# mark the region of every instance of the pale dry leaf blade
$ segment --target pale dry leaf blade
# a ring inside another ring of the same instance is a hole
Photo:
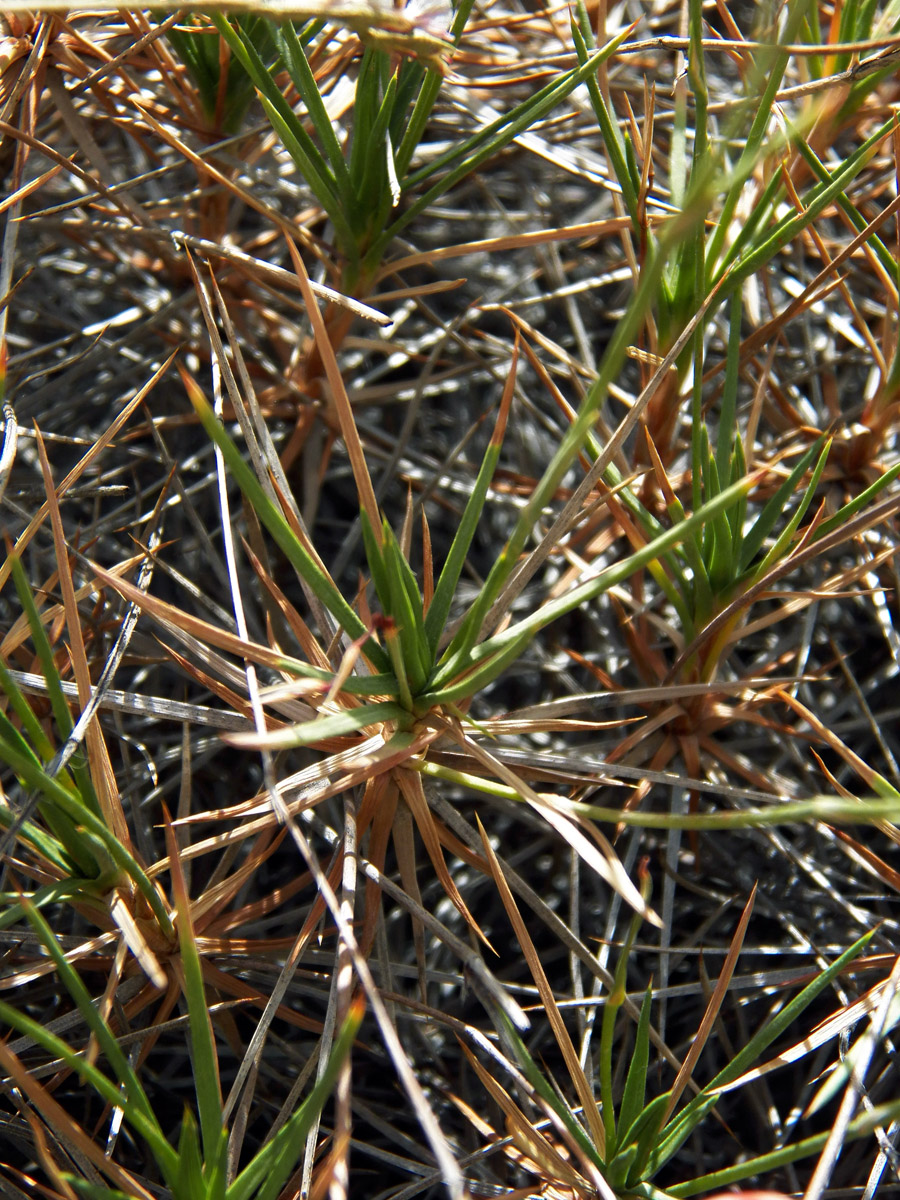
[[[129,1195],[139,1200],[153,1200],[153,1194],[139,1184],[138,1180],[108,1157],[96,1143],[72,1118],[21,1062],[4,1044],[0,1043],[0,1064],[6,1077],[11,1079],[31,1101],[47,1122],[63,1134],[82,1155]]]
[[[594,1143],[602,1156],[605,1152],[605,1134],[595,1098],[565,1025],[538,955],[481,821],[476,815],[477,824],[493,878],[523,954],[533,977],[580,1103]]]
[[[156,956],[144,937],[128,905],[117,888],[110,905],[110,914],[129,949],[153,985],[160,990],[165,989],[168,977],[162,969]]]
[[[527,1118],[505,1090],[486,1069],[468,1047],[462,1044],[462,1050],[482,1084],[503,1112],[515,1145],[532,1159],[537,1167],[549,1177],[577,1191],[590,1192],[589,1185],[558,1152],[543,1134]]]
[[[164,627],[178,629],[240,657],[277,670],[284,670],[321,679],[325,674],[300,661],[256,643],[252,643],[140,590],[128,581],[92,562],[91,569],[100,581],[117,591],[126,599],[134,603]]]
[[[782,1067],[796,1062],[849,1029],[867,1015],[875,1011],[886,986],[886,981],[872,988],[856,1001],[824,1020],[803,1039],[761,1065],[746,1072],[735,1080],[714,1090],[712,1094],[720,1094],[737,1089]]]
[[[414,819],[441,884],[447,894],[475,934],[495,954],[493,948],[473,916],[458,890],[446,866],[434,818],[428,805],[421,776],[417,772],[399,769],[395,773],[402,795]]]
[[[745,937],[756,894],[755,884],[746,903],[715,987],[708,1003],[699,1027],[672,1088],[662,1124],[666,1124],[673,1113],[711,1032],[727,993]]]
[[[544,818],[597,874],[602,878],[637,912],[650,923],[660,927],[661,919],[646,902],[625,871],[614,850],[596,829],[591,831],[605,843],[603,850],[597,848],[566,814],[555,805],[556,797],[543,796],[534,791],[524,780],[484,747],[472,739],[458,726],[447,726],[459,743],[494,774],[541,814]]]
[[[128,402],[108,427],[67,474],[56,489],[56,495],[61,498],[89,467],[110,443],[168,369],[176,356],[177,350],[165,360],[149,379]],[[21,553],[29,543],[49,512],[46,500],[31,519],[26,529],[17,539],[15,545],[16,552]],[[11,567],[9,559],[0,564],[0,591],[6,583]]]
[[[88,662],[67,545],[57,493],[53,486],[51,469],[44,442],[36,423],[35,436],[44,484],[57,561],[59,584],[62,594],[69,640],[69,651],[82,711],[89,707],[93,694],[90,667]],[[131,850],[131,838],[119,801],[115,776],[97,716],[93,716],[84,732],[90,775],[103,818],[111,832],[126,850]]]

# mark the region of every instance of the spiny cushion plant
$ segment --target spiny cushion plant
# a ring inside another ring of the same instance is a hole
[[[177,1145],[173,1146],[131,1062],[120,1047],[116,1035],[68,959],[48,923],[29,902],[26,906],[28,918],[108,1064],[109,1074],[98,1068],[92,1056],[75,1049],[40,1023],[5,1002],[0,1002],[0,1020],[60,1061],[106,1103],[122,1113],[129,1127],[145,1141],[173,1200],[275,1200],[294,1171],[303,1151],[304,1137],[318,1119],[350,1051],[364,1011],[362,1000],[355,1002],[312,1091],[269,1142],[237,1174],[231,1161],[229,1131],[225,1118],[216,1047],[201,966],[180,868],[174,867],[175,891],[199,1125],[190,1107],[185,1110]],[[45,1155],[54,1182],[63,1195],[81,1194],[99,1200],[148,1200],[152,1195],[133,1174],[119,1166],[61,1107],[10,1047],[0,1044],[0,1065],[46,1121],[55,1124],[64,1138],[79,1149],[95,1179],[106,1178],[112,1187],[67,1170]],[[177,862],[177,846],[169,827],[171,858]]]
[[[603,574],[525,619],[485,638],[484,627],[504,618],[491,610],[516,566],[532,517],[528,508],[477,601],[451,634],[448,628],[454,597],[499,456],[516,377],[514,363],[504,393],[497,424],[445,564],[435,582],[427,551],[425,587],[421,593],[402,548],[389,526],[378,517],[364,455],[312,293],[310,315],[321,336],[363,505],[361,513],[369,568],[382,613],[364,618],[345,600],[291,518],[291,508],[267,493],[265,474],[259,479],[217,420],[196,384],[184,375],[196,411],[257,514],[310,591],[347,639],[337,671],[329,666],[328,646],[315,640],[304,622],[270,580],[264,580],[294,630],[301,634],[307,662],[267,648],[247,646],[148,597],[108,572],[98,571],[99,577],[161,620],[195,629],[213,642],[300,677],[293,690],[310,706],[317,719],[281,730],[231,738],[232,742],[273,751],[305,746],[341,746],[334,759],[324,758],[314,776],[322,782],[341,774],[320,795],[370,779],[371,803],[382,824],[401,798],[410,806],[434,866],[455,903],[474,926],[444,867],[439,845],[442,839],[457,851],[459,843],[438,827],[426,804],[420,778],[429,746],[443,738],[454,739],[481,769],[486,765],[506,785],[516,777],[471,736],[464,711],[475,696],[521,656],[541,628],[630,575],[745,494],[749,483],[740,479],[701,510]],[[521,793],[640,913],[649,912],[597,830],[600,852],[552,801],[520,781]],[[537,493],[550,490],[567,463],[555,462]],[[392,780],[388,798],[382,795],[385,774]],[[386,828],[377,837],[383,847]]]
[[[616,1068],[621,1042],[615,1030],[626,995],[629,960],[638,931],[639,918],[633,917],[622,945],[603,1014],[596,1068],[598,1079],[597,1095],[578,1057],[541,963],[494,852],[482,829],[485,851],[515,933],[529,966],[569,1077],[567,1088],[541,1070],[523,1042],[521,1034],[502,1011],[495,1014],[503,1053],[495,1053],[490,1066],[465,1047],[470,1065],[504,1115],[511,1136],[507,1148],[559,1193],[589,1200],[599,1193],[617,1197],[681,1198],[752,1179],[762,1173],[822,1152],[829,1138],[828,1131],[747,1159],[713,1174],[688,1179],[660,1188],[657,1178],[699,1126],[710,1118],[723,1091],[747,1082],[755,1073],[747,1070],[864,949],[870,937],[862,937],[787,1003],[775,1018],[758,1030],[709,1083],[699,1089],[692,1077],[728,991],[753,907],[753,894],[746,903],[720,975],[689,1050],[671,1086],[648,1101],[648,1069],[652,1029],[653,987],[645,991],[626,1074]],[[846,1132],[847,1140],[863,1137],[900,1112],[900,1102],[892,1101],[863,1115]],[[550,1122],[548,1132],[541,1132],[495,1076],[499,1062],[527,1103]],[[780,1057],[782,1062],[794,1061],[819,1043],[811,1038]],[[679,1102],[690,1084],[696,1093],[679,1111]],[[484,1121],[471,1112],[471,1120],[484,1128]],[[567,1099],[567,1090],[578,1100],[577,1108]]]
[[[352,128],[343,146],[309,64],[305,44],[321,25],[311,24],[302,40],[290,21],[269,24],[263,39],[273,39],[279,56],[273,67],[267,67],[253,32],[244,25],[232,26],[223,14],[212,18],[222,38],[256,87],[271,123],[333,225],[341,258],[340,287],[359,296],[367,294],[390,245],[403,230],[459,180],[496,155],[500,149],[543,118],[617,50],[629,32],[624,31],[574,69],[562,74],[488,127],[454,144],[438,158],[414,170],[410,167],[439,92],[442,68],[441,52],[448,53],[463,34],[473,0],[464,0],[453,12],[447,11],[442,43],[432,32],[434,17],[412,39],[382,37],[366,48],[357,77]],[[274,78],[279,67],[285,69],[304,106],[317,137],[313,141]],[[426,67],[416,56],[424,50],[417,37],[427,44]]]

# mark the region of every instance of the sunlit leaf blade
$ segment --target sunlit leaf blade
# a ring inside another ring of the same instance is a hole
[[[735,574],[740,571],[741,553],[747,509],[747,498],[745,497],[729,511],[728,516],[731,529],[731,557]],[[730,462],[729,480],[733,481],[742,477],[746,474],[746,461],[741,437],[737,436],[734,441],[734,447]]]
[[[349,149],[349,161],[348,168],[355,195],[360,196],[362,178],[368,167],[370,157],[373,152],[372,133],[380,105],[381,61],[378,53],[370,49],[363,54],[356,80],[353,126]]]
[[[869,1026],[843,1056],[829,1076],[821,1085],[807,1107],[806,1116],[810,1117],[821,1110],[837,1093],[843,1087],[852,1083],[852,1078],[862,1079],[865,1072],[860,1070],[860,1063],[872,1053],[873,1044],[885,1038],[900,1022],[900,995],[895,991],[886,1005],[880,1004],[878,1012],[871,1015]]]
[[[645,1175],[649,1178],[654,1177],[661,1169],[681,1148],[694,1131],[713,1109],[718,1100],[703,1092],[692,1103],[689,1119],[682,1114],[682,1119],[677,1118],[656,1132],[645,1159],[639,1150],[638,1161],[643,1161]],[[660,1119],[664,1118],[666,1106],[662,1106],[659,1113]]]
[[[767,224],[778,199],[783,191],[783,182],[779,172],[774,172],[762,192],[757,203],[753,206],[743,221],[732,242],[724,248],[722,256],[715,272],[716,278],[722,278],[732,263],[739,262],[746,249],[753,246],[759,235],[759,230]]]
[[[279,750],[311,745],[329,739],[361,732],[369,726],[390,721],[401,721],[409,718],[408,710],[394,703],[385,702],[348,708],[345,712],[319,717],[312,721],[262,735],[254,733],[232,733],[223,736],[232,744],[246,748],[266,748],[270,750]]]
[[[42,765],[38,756],[20,732],[4,714],[0,712],[0,742],[4,742],[11,746],[17,753],[30,761],[35,768],[42,769]]]
[[[166,37],[188,69],[196,84],[207,119],[211,122],[221,117],[221,129],[227,132],[236,132],[256,91],[253,83],[239,62],[233,58],[227,63],[224,85],[221,78],[220,39],[207,36],[207,28],[201,17],[196,14],[167,29]],[[247,14],[237,16],[237,22],[252,41],[261,57],[268,61],[275,57],[270,24],[264,19]],[[221,113],[216,112],[221,103]]]

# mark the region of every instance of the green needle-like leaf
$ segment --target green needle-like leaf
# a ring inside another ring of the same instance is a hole
[[[424,686],[431,666],[432,658],[425,633],[423,618],[423,601],[416,581],[391,529],[385,521],[383,548],[386,564],[390,603],[388,614],[395,621],[404,665],[404,673],[413,692],[417,694]]]
[[[133,1196],[113,1188],[108,1188],[103,1185],[92,1183],[84,1179],[62,1172],[62,1178],[78,1195],[86,1200],[134,1200]]]
[[[800,459],[792,471],[765,505],[762,511],[744,537],[741,549],[740,568],[741,573],[748,570],[761,549],[763,544],[783,515],[786,507],[795,493],[800,481],[821,449],[821,440],[808,449]]]
[[[702,1091],[667,1126],[649,1163],[654,1173],[675,1153],[706,1113],[716,1098],[712,1093],[715,1089],[721,1089],[747,1071],[768,1046],[772,1044],[791,1023],[796,1020],[837,974],[860,954],[875,934],[871,932],[864,935],[790,1001],[770,1022],[766,1023]]]
[[[864,510],[893,482],[900,476],[900,463],[896,463],[876,480],[846,504],[841,507],[833,516],[821,522],[815,533],[816,540],[825,536],[847,523],[851,517]]]
[[[802,233],[831,204],[836,202],[870,158],[872,153],[883,140],[890,136],[894,126],[893,117],[882,125],[846,159],[842,163],[831,176],[829,183],[815,186],[804,198],[805,203],[801,212],[782,218],[764,241],[757,243],[740,262],[732,268],[722,285],[726,296],[752,276],[757,274],[779,251]]]
[[[392,702],[361,705],[333,715],[326,716],[287,728],[262,735],[251,733],[238,733],[230,735],[227,740],[233,744],[247,748],[264,747],[271,750],[280,750],[312,745],[320,741],[362,732],[370,725],[393,721],[405,722],[410,718],[408,709]]]
[[[733,240],[724,250],[719,264],[709,264],[715,267],[714,274],[715,281],[721,279],[735,262],[739,262],[745,251],[757,243],[760,229],[766,226],[784,190],[784,184],[780,172],[775,171],[768,181],[759,198],[743,221]]]
[[[11,572],[18,597],[28,621],[32,639],[37,653],[55,720],[62,738],[67,739],[72,732],[74,725],[64,693],[52,650],[21,563],[17,555],[10,555]],[[70,760],[71,773],[75,778],[80,799],[95,815],[100,816],[100,808],[88,768],[81,752],[77,750]]]
[[[178,1170],[177,1179],[173,1189],[175,1200],[207,1200],[204,1181],[198,1127],[195,1119],[189,1108],[185,1108],[178,1143]]]
[[[120,1084],[109,1079],[79,1051],[75,1051],[65,1042],[39,1023],[5,1002],[0,1001],[0,1022],[16,1030],[33,1041],[55,1059],[59,1059],[113,1108],[122,1108],[129,1123],[150,1146],[154,1159],[168,1182],[174,1182],[177,1169],[177,1153],[169,1144],[154,1115],[149,1118],[143,1106],[137,1104],[121,1089]],[[0,1046],[0,1064],[12,1056],[5,1046]]]
[[[92,854],[83,832],[79,830],[78,823],[51,803],[38,800],[38,810],[52,833],[68,855],[70,867],[74,866],[85,879],[95,878],[98,874],[98,865]],[[5,715],[0,714],[0,760],[11,766],[21,780],[27,779],[16,768],[16,763],[27,764],[29,778],[50,778],[37,756],[22,736]],[[75,803],[81,803],[81,798],[67,773],[61,773],[59,786],[65,789]]]
[[[168,812],[164,809],[165,834],[175,909],[184,993],[188,1010],[191,1058],[200,1120],[204,1159],[211,1163],[217,1155],[223,1124],[223,1114],[216,1046],[210,1018],[202,967],[194,933],[190,904],[178,849]]]
[[[367,561],[377,597],[384,613],[388,611],[390,600],[390,593],[387,564],[382,545],[373,529],[367,513],[361,508],[360,513],[360,521]]]
[[[618,120],[612,117],[608,110],[596,77],[596,73],[592,72],[585,81],[611,165],[636,232],[640,231],[638,196],[640,180],[635,177],[629,162],[624,138],[619,127]],[[579,64],[583,65],[589,61],[592,50],[597,48],[589,16],[582,0],[578,0],[576,10],[571,19],[571,29]]]
[[[353,1004],[334,1044],[325,1069],[307,1098],[300,1107],[237,1177],[226,1191],[226,1200],[275,1200],[304,1150],[306,1135],[314,1120],[321,1112],[334,1086],[340,1069],[351,1049],[364,1013],[364,1004],[357,999]]]
[[[369,46],[363,54],[356,82],[353,126],[349,157],[349,171],[355,194],[360,195],[360,184],[371,149],[371,134],[380,106],[380,88],[381,76],[378,52]]]
[[[0,914],[0,929],[5,929],[18,923],[26,914],[26,905],[37,911],[52,905],[77,899],[85,910],[96,909],[97,913],[105,916],[109,908],[107,897],[108,889],[105,879],[98,883],[80,878],[67,878],[39,888],[26,897],[9,894],[3,898],[5,903]],[[66,863],[65,869],[70,872],[71,864]]]
[[[342,148],[338,140],[305,52],[290,21],[272,24],[273,38],[286,68],[303,101],[330,164],[337,191],[346,207],[352,202],[353,190]],[[267,90],[267,99],[272,97]]]
[[[101,843],[117,867],[127,875],[144,895],[166,936],[172,932],[171,922],[156,889],[138,863],[106,826],[104,822],[41,768],[37,768],[30,757],[19,754],[7,745],[0,754],[16,774],[31,788],[42,793],[46,799],[61,808],[64,814],[78,825],[83,827]]]
[[[670,1187],[667,1194],[675,1198],[690,1197],[702,1192],[714,1192],[753,1177],[766,1175],[794,1162],[814,1156],[822,1151],[830,1135],[830,1129],[763,1155],[743,1160],[733,1167],[710,1173]],[[873,1108],[848,1124],[844,1139],[848,1143],[870,1134],[877,1129],[890,1127],[900,1115],[900,1101],[893,1101]]]
[[[291,108],[253,44],[242,28],[235,29],[223,13],[211,13],[211,19],[235,56],[239,60],[256,87],[269,119],[311,190],[332,220],[348,252],[355,246],[355,239],[348,220],[345,206],[346,196],[341,194],[341,186],[323,156]]]
[[[536,633],[560,617],[622,582],[651,561],[698,532],[706,521],[725,510],[752,488],[752,477],[732,485],[674,528],[668,530],[621,562],[609,567],[503,632],[471,649],[455,650],[452,643],[430,682],[431,691],[424,700],[434,704],[464,699],[497,677],[515,658],[519,657]],[[454,677],[465,671],[471,671],[461,683],[453,683]]]
[[[5,665],[0,661],[0,685],[5,693],[15,714],[18,718],[36,753],[45,760],[49,760],[53,755],[53,748],[33,710]]]
[[[748,87],[748,103],[755,105],[755,113],[750,129],[743,140],[743,148],[728,192],[724,200],[715,231],[709,242],[707,262],[714,265],[718,260],[745,182],[757,165],[770,122],[773,104],[790,59],[790,53],[782,46],[766,47],[758,54]],[[783,44],[792,43],[804,17],[805,9],[803,5],[795,5],[789,11],[785,21],[779,31]]]
[[[497,1006],[493,1014],[494,1021],[503,1026],[502,1030],[498,1028],[502,1042],[526,1078],[541,1098],[556,1114],[587,1159],[599,1169],[603,1168],[603,1160],[582,1126],[569,1107],[551,1085],[532,1057],[519,1033],[508,1016]]]
[[[206,432],[219,448],[231,473],[252,505],[255,512],[301,577],[351,638],[358,638],[367,632],[361,620],[299,541],[285,518],[268,497],[251,469],[205,399],[201,390],[189,377],[185,377],[191,401]],[[365,651],[379,671],[390,671],[390,665],[383,650],[369,638],[365,643]]]
[[[646,1106],[631,1127],[624,1132],[621,1145],[636,1145],[636,1152],[627,1179],[628,1186],[633,1187],[652,1175],[647,1165],[658,1139],[665,1117],[668,1101],[668,1093],[664,1093],[653,1100]]]
[[[363,141],[364,151],[361,160],[361,168],[357,189],[359,207],[366,216],[366,229],[379,229],[383,221],[394,206],[387,166],[387,156],[389,152],[388,135],[395,108],[397,88],[397,74],[390,78],[374,120]]]
[[[580,84],[586,81],[602,62],[613,55],[631,31],[626,29],[583,64],[542,88],[531,98],[487,126],[477,134],[454,147],[402,181],[403,193],[414,190],[421,182],[437,173],[442,173],[439,181],[410,205],[373,244],[366,261],[371,265],[380,263],[388,246],[401,229],[418,216],[461,179],[475,171],[488,159],[545,116]]]
[[[716,464],[720,481],[729,480],[729,467],[736,434],[736,418],[740,360],[741,324],[743,309],[743,297],[737,290],[731,297],[729,307],[729,330],[725,379],[723,387],[717,434]]]
[[[36,906],[23,898],[22,906],[41,943],[54,963],[57,973],[76,1005],[84,1020],[99,1044],[110,1066],[124,1086],[126,1095],[131,1104],[151,1122],[155,1122],[155,1117],[146,1095],[126,1056],[99,1011],[95,1000],[86,989],[80,977],[66,957],[50,926]]]
[[[900,267],[895,256],[876,233],[871,232],[866,239],[866,246],[876,254],[881,265],[896,284],[900,284]],[[828,184],[832,177],[828,170],[818,158],[805,139],[797,132],[793,130],[792,145],[799,153],[820,182]],[[844,194],[838,194],[836,202],[856,230],[861,233],[870,223]]]
[[[772,565],[780,560],[787,551],[795,533],[814,496],[825,467],[831,443],[829,439],[823,448],[807,486],[796,508],[785,528],[779,535],[774,544],[757,568],[757,573],[761,578]]]
[[[425,630],[432,655],[436,654],[439,642],[449,616],[451,606],[466,559],[486,502],[488,492],[499,458],[515,386],[518,352],[514,350],[513,359],[491,440],[485,454],[436,586],[425,620]]]
[[[623,1092],[617,1121],[618,1143],[620,1147],[628,1145],[633,1139],[630,1132],[644,1110],[644,1105],[649,1062],[649,1034],[652,999],[652,987],[648,987],[642,1003],[640,1017],[635,1033],[635,1042]]]
[[[438,71],[431,67],[425,74],[405,131],[401,139],[399,130],[391,131],[399,141],[395,155],[395,159],[398,177],[403,180],[407,173],[414,154],[423,139],[428,122],[442,84],[442,78]],[[474,0],[461,0],[455,5],[449,34],[452,45],[458,45],[474,4]]]

